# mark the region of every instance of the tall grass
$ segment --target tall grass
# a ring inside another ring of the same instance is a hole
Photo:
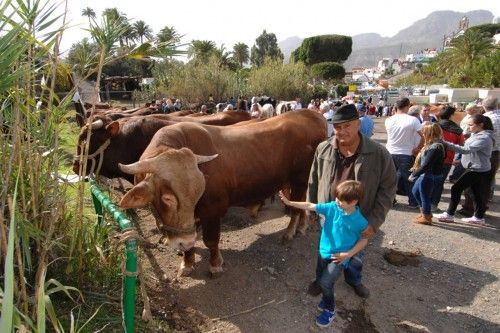
[[[64,143],[68,141],[65,135],[72,126],[68,122],[69,108],[74,90],[60,100],[55,92],[56,80],[68,66],[61,66],[59,47],[66,25],[67,0],[60,6],[49,0],[0,0],[0,265],[5,269],[0,279],[0,302],[1,318],[0,329],[1,333],[24,329],[35,332],[64,331],[77,332],[88,328],[90,321],[96,319],[103,303],[110,303],[102,300],[85,304],[80,290],[98,290],[85,300],[96,299],[95,295],[105,295],[119,292],[121,249],[108,238],[115,225],[111,223],[95,227],[95,215],[89,214],[90,196],[84,182],[80,182],[75,186],[59,182],[59,172],[69,168]],[[96,73],[99,80],[104,65],[120,57],[131,56],[138,58],[157,52],[159,48],[147,43],[118,53],[115,46],[125,30],[123,24],[104,17],[100,22],[93,19],[88,30],[97,46],[98,53],[87,56],[88,62],[80,66],[82,79]],[[120,322],[118,313],[115,319],[109,317],[110,310],[103,325],[109,328],[109,322]],[[161,50],[175,56],[175,48],[162,46]],[[41,83],[42,73],[48,74],[45,85]],[[76,304],[66,305],[68,301]]]

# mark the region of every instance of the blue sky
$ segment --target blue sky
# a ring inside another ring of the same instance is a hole
[[[237,42],[245,42],[250,48],[265,28],[267,32],[275,33],[279,41],[292,36],[306,37],[330,33],[352,35],[368,32],[375,32],[389,37],[420,19],[437,10],[450,10],[461,12],[482,9],[491,11],[494,16],[500,16],[500,1],[484,0],[467,1],[461,0],[378,1],[362,0],[349,2],[310,0],[290,0],[286,1],[260,0],[241,1],[237,0],[214,0],[210,1],[178,0],[171,1],[153,0],[120,0],[116,1],[104,0],[68,0],[68,18],[72,27],[64,33],[62,49],[67,49],[73,44],[89,34],[83,30],[87,25],[87,18],[81,16],[82,8],[91,7],[99,16],[104,8],[116,7],[131,20],[142,20],[152,27],[154,34],[166,25],[173,26],[180,34],[185,35],[182,41],[187,43],[194,39],[213,40],[219,47],[223,42],[228,50]]]

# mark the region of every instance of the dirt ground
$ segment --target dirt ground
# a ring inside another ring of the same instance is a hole
[[[224,219],[220,246],[225,263],[223,276],[213,279],[208,274],[208,251],[201,241],[197,242],[196,267],[191,277],[176,278],[181,259],[172,249],[165,247],[143,250],[141,256],[147,280],[153,315],[159,331],[168,331],[167,326],[177,332],[298,332],[500,332],[500,192],[496,191],[486,217],[488,225],[482,227],[459,222],[452,224],[436,222],[431,226],[414,225],[410,220],[418,213],[408,208],[404,197],[397,196],[398,203],[389,213],[386,221],[367,247],[364,265],[364,283],[372,293],[367,300],[360,299],[346,283],[340,278],[335,287],[338,314],[331,328],[319,329],[314,323],[320,298],[307,295],[307,286],[313,277],[317,252],[318,227],[311,224],[305,236],[298,237],[288,244],[282,245],[279,241],[288,222],[281,202],[268,200],[257,219],[251,218],[245,209],[232,207]],[[156,243],[159,238],[154,221],[146,211],[139,211],[140,220],[139,231],[146,239]],[[385,133],[382,119],[376,119],[376,141],[385,142]],[[449,183],[439,207],[445,209],[449,200]]]

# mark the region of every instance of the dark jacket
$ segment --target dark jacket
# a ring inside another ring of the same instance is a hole
[[[412,172],[412,176],[416,178],[425,173],[429,173],[435,175],[440,175],[443,173],[443,169],[445,153],[445,149],[443,143],[433,143],[424,150],[421,155],[421,160],[420,167],[416,170]]]
[[[392,206],[396,192],[397,182],[395,166],[389,153],[384,146],[360,134],[361,139],[360,144],[360,151],[355,162],[355,179],[361,182],[364,187],[364,194],[359,203],[360,208],[363,215],[373,227],[376,231],[384,221],[387,213]],[[318,145],[310,172],[307,195],[307,201],[314,203],[323,203],[332,201],[331,194],[331,185],[334,178],[333,170],[335,170],[337,142],[334,136]]]

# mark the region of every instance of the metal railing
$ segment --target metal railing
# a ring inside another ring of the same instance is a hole
[[[138,268],[137,259],[137,250],[138,244],[136,239],[132,238],[125,241],[125,251],[126,259],[123,285],[122,314],[123,326],[126,333],[133,333],[135,330],[135,300],[137,281]],[[117,221],[122,232],[133,229],[132,222],[127,215],[120,210],[98,187],[94,179],[89,178],[91,192],[94,205],[98,217],[97,222],[100,227],[103,223],[103,215],[104,209]]]

